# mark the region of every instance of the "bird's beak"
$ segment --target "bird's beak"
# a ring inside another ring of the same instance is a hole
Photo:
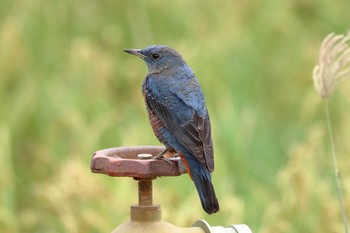
[[[137,56],[143,59],[144,59],[148,58],[140,52],[142,51],[138,49],[124,49],[123,51],[130,54]]]

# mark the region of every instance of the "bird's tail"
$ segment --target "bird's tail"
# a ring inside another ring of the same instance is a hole
[[[195,184],[197,191],[199,195],[202,206],[206,213],[211,214],[215,213],[219,211],[219,205],[211,179],[211,175],[209,171],[196,161],[194,164],[189,161],[188,160],[189,163],[191,176]]]

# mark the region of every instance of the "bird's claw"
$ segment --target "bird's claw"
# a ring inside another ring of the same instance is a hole
[[[158,158],[157,156],[152,159],[162,160],[168,163],[169,164],[171,169],[173,168],[173,161],[168,158],[162,157]]]
[[[153,158],[160,159],[164,158],[164,154],[166,154],[168,152],[169,148],[165,148],[165,149],[155,156],[155,157]]]
[[[171,169],[173,168],[173,162],[168,158],[164,157],[164,153],[165,154],[167,153],[169,149],[167,148],[161,152],[152,158],[154,159],[167,161],[166,162],[170,165]]]

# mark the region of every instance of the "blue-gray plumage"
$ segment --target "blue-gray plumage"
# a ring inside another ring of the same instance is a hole
[[[166,46],[156,46],[158,45],[139,50],[135,49],[128,49],[124,51],[142,58],[146,62],[149,71],[144,80],[142,88],[151,125],[155,134],[160,141],[165,144],[167,150],[180,154],[183,161],[187,168],[188,172],[193,180],[197,189],[203,209],[209,214],[219,211],[219,206],[211,180],[211,174],[214,169],[213,147],[209,115],[207,110],[203,93],[199,83],[190,67],[186,63],[178,52]]]

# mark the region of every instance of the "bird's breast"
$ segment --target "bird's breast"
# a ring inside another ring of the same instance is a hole
[[[155,135],[160,142],[165,143],[163,134],[162,133],[162,129],[166,127],[164,125],[157,116],[153,109],[149,106],[146,99],[151,97],[147,97],[146,89],[144,87],[142,92],[145,102],[146,108],[151,126]]]

